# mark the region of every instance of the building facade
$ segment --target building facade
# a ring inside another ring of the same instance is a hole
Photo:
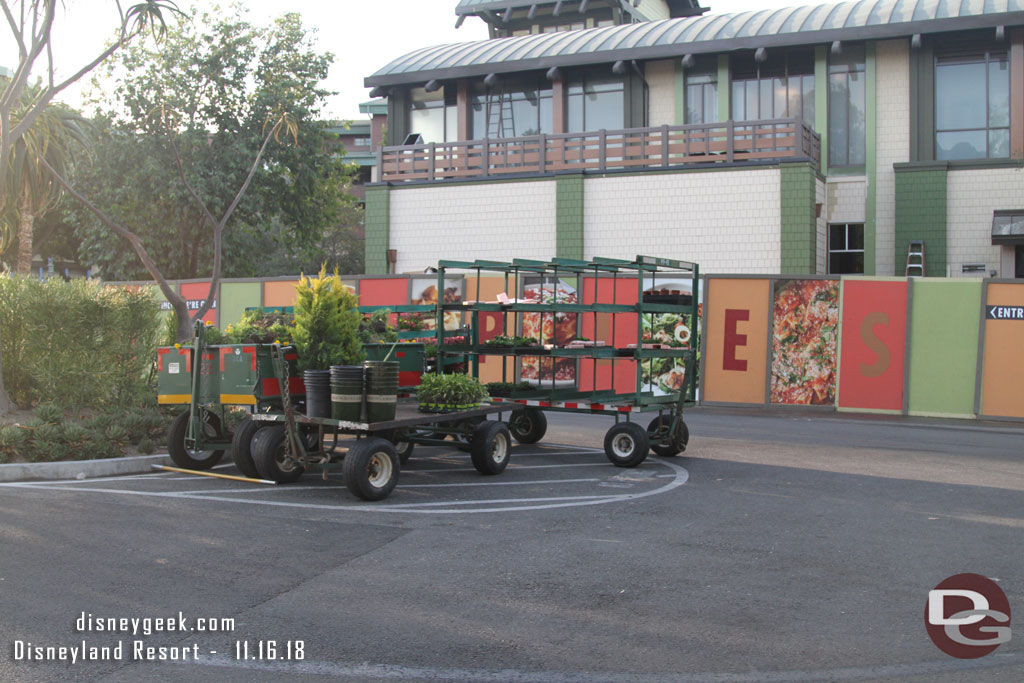
[[[442,258],[579,258],[647,253],[695,261],[708,273],[905,275],[908,262],[922,262],[925,276],[1024,276],[1024,0],[875,0],[735,14],[711,14],[693,2],[602,0],[567,2],[461,0],[455,12],[490,23],[492,40],[425,48],[396,59],[365,80],[388,99],[389,141],[377,154],[375,182],[366,187],[367,273],[418,271]]]

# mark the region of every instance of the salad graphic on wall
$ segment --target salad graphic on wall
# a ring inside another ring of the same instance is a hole
[[[411,283],[411,305],[437,305],[439,298],[437,286],[437,277],[433,278],[412,278]],[[448,304],[461,302],[462,280],[455,278],[445,278],[442,303]],[[445,311],[444,316],[444,327],[446,331],[453,331],[459,329],[461,322],[460,313],[456,311]],[[436,330],[436,320],[428,314],[424,319],[424,330]]]
[[[578,314],[565,312],[549,313],[528,312],[521,315],[521,336],[535,338],[540,344],[562,346],[577,338]],[[572,385],[576,383],[576,358],[546,358],[525,356],[520,359],[520,376],[523,381],[538,383],[550,383],[553,379],[555,384]],[[524,303],[537,302],[547,304],[578,304],[578,295],[575,283],[562,279],[527,277],[523,279],[523,294],[520,301]]]
[[[689,348],[696,340],[687,314],[663,313],[643,315],[641,321],[642,343],[646,345],[658,345],[669,348]],[[685,358],[664,358],[647,359],[641,363],[641,390],[659,396],[681,391],[685,385]],[[659,303],[690,306],[692,299],[692,281],[664,281],[651,278],[644,281],[643,298],[646,303]]]
[[[771,403],[807,405],[831,405],[835,403],[839,302],[839,282],[832,280],[780,280],[775,283],[772,344]]]

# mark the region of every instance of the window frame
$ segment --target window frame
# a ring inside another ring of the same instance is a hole
[[[866,256],[864,223],[829,223],[827,227],[826,262],[826,272],[830,275],[860,275],[865,273],[865,262]],[[832,269],[832,254],[861,254],[860,271],[849,271],[837,272]],[[844,227],[844,241],[842,250],[833,248],[833,228]],[[851,228],[859,228],[861,248],[850,248],[851,240]]]
[[[935,161],[1001,160],[1010,158],[1010,145],[1012,113],[1012,98],[1008,95],[1012,84],[1009,48],[1001,47],[994,49],[989,45],[976,45],[956,46],[934,50],[932,57],[932,80],[933,84],[932,113],[933,119],[932,142]],[[940,128],[939,119],[940,100],[939,95],[939,71],[941,66],[963,66],[966,65],[979,65],[984,72],[985,92],[985,127],[955,128]],[[945,133],[969,133],[980,132],[984,134],[985,144],[984,155],[975,157],[943,157],[940,153],[939,136]],[[993,126],[991,120],[992,87],[990,65],[1004,63],[1006,67],[1007,114],[1005,126]],[[998,156],[992,154],[992,131],[1005,131],[1006,139],[1006,154]],[[993,55],[1000,55],[1002,59],[993,59]]]

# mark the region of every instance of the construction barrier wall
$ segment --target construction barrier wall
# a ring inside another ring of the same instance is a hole
[[[802,277],[713,275],[701,282],[700,401],[710,405],[770,406],[803,406],[817,409],[927,416],[1024,420],[1024,294],[1024,282],[1012,280],[937,278]],[[239,320],[246,307],[294,305],[295,277],[258,280],[223,280],[214,307],[204,319],[223,328]],[[422,302],[435,276],[355,276],[344,280],[359,296],[361,305],[391,306]],[[577,371],[582,390],[613,388],[623,393],[633,391],[637,371],[631,360],[582,360]],[[635,314],[581,314],[579,329],[582,336],[622,346],[637,341]],[[584,277],[577,283],[582,303],[636,303],[639,292],[635,281]],[[503,277],[456,278],[461,298],[491,300],[507,288]],[[481,359],[481,380],[493,381],[514,376],[513,361],[492,357]],[[172,284],[196,309],[208,293],[209,282],[187,281]],[[481,319],[481,340],[502,333],[502,313]],[[110,283],[151,286],[162,301],[158,288],[142,283]],[[504,324],[509,331],[514,322],[509,315]]]

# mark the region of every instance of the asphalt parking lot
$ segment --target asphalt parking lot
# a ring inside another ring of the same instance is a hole
[[[649,457],[638,469],[613,468],[600,450],[604,422],[558,415],[542,444],[515,447],[509,468],[499,477],[481,477],[461,451],[434,448],[417,451],[390,499],[372,504],[351,497],[337,474],[308,473],[294,485],[268,486],[166,473],[67,482],[34,482],[0,486],[0,623],[2,680],[383,680],[560,681],[1021,680],[1024,661],[1019,637],[981,660],[954,660],[934,648],[922,619],[927,591],[953,573],[972,571],[996,578],[1018,610],[1024,603],[1024,430],[1012,426],[726,414],[707,411],[690,419],[693,440],[684,458]],[[15,641],[41,646],[125,647],[120,657],[92,663],[16,661]],[[150,635],[76,628],[82,614],[100,618],[140,618],[181,615],[187,631],[154,630]],[[201,617],[220,622],[220,630],[198,629]]]

